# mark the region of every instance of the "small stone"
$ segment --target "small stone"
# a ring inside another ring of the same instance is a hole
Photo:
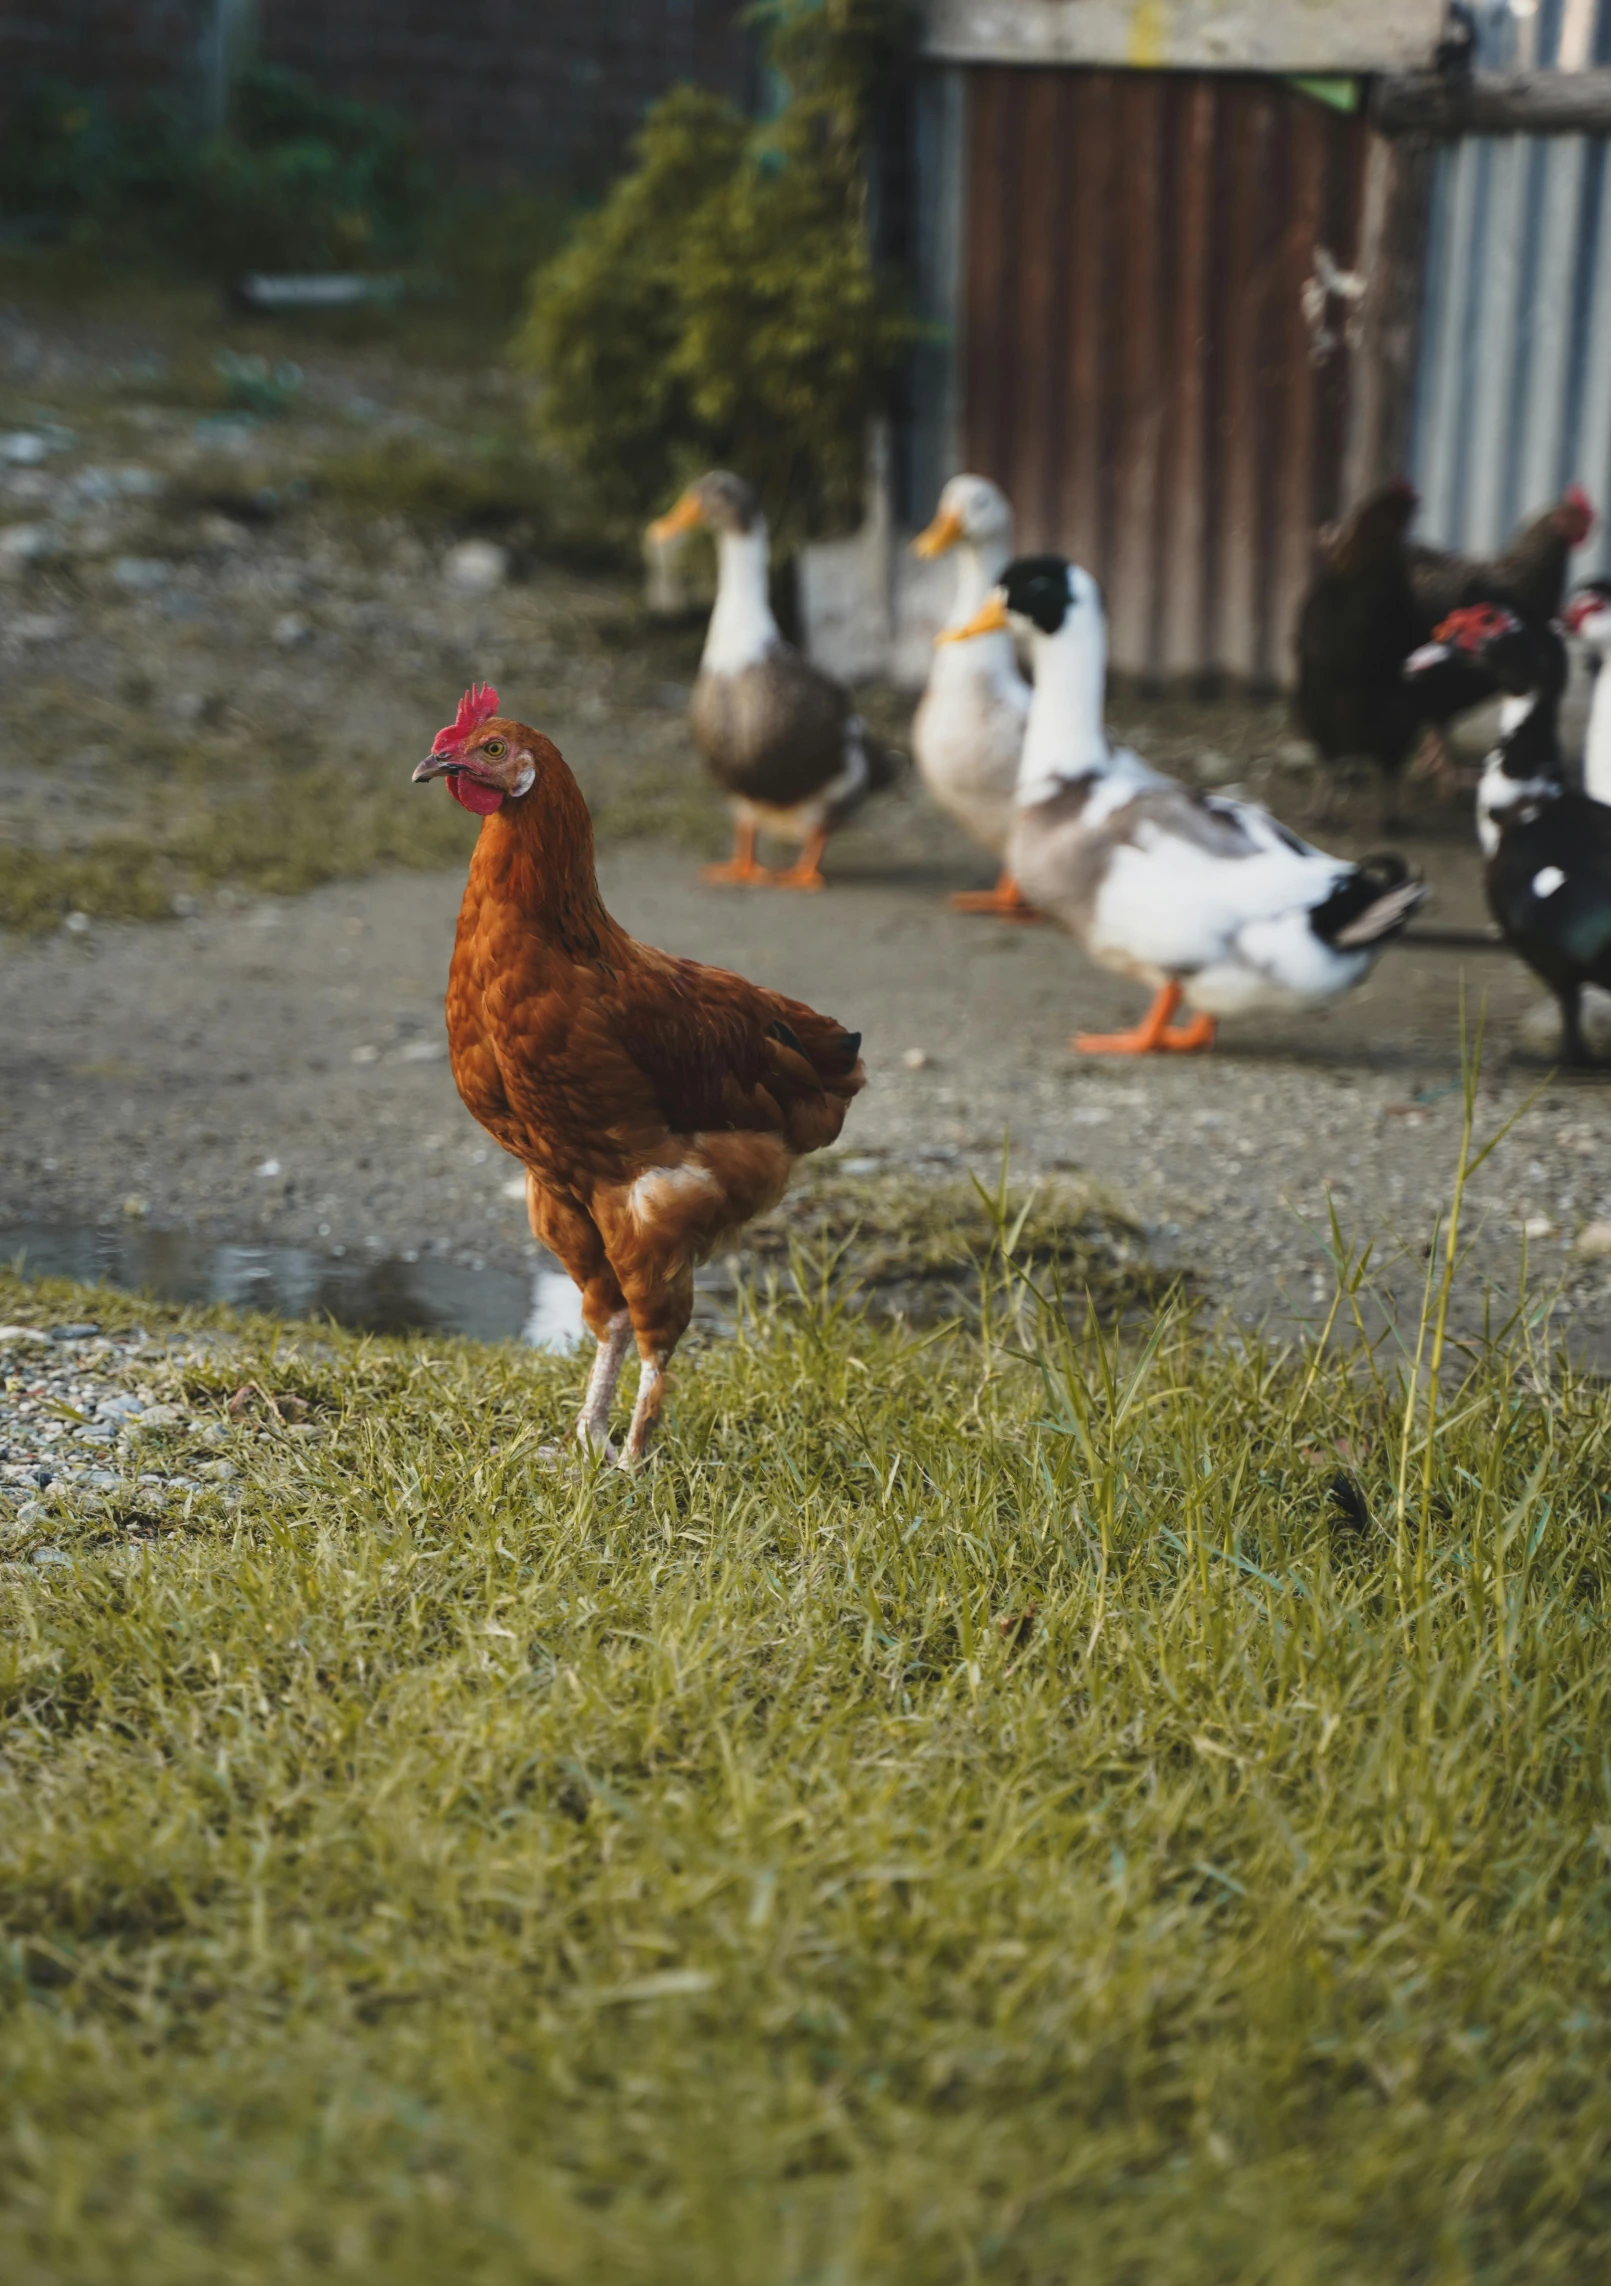
[[[1526,1217],[1521,1226],[1523,1236],[1530,1240],[1543,1239],[1553,1235],[1555,1227],[1548,1217],[1540,1215]]]
[[[295,648],[306,644],[312,640],[314,631],[310,622],[299,613],[286,613],[277,618],[272,631],[275,644],[282,648]]]
[[[1593,1221],[1583,1227],[1576,1240],[1576,1251],[1584,1258],[1590,1260],[1602,1260],[1611,1258],[1611,1222]]]
[[[1218,748],[1206,747],[1200,749],[1195,759],[1195,773],[1204,783],[1221,784],[1232,780],[1237,776],[1240,765]]]
[[[0,435],[0,459],[12,466],[23,467],[38,466],[46,460],[50,447],[45,436],[36,432],[19,431]]]
[[[272,1179],[281,1173],[281,1164],[277,1158],[269,1157],[259,1164],[255,1170],[258,1177],[264,1179]]]
[[[368,1065],[376,1063],[380,1060],[380,1048],[372,1044],[364,1044],[352,1049],[350,1057],[351,1062],[357,1065]]]
[[[19,1324],[0,1324],[0,1342],[21,1343],[38,1343],[46,1341],[51,1337],[42,1329]]]
[[[524,1203],[527,1196],[527,1187],[525,1175],[518,1175],[508,1179],[500,1187],[502,1196],[511,1202]]]
[[[68,933],[79,936],[87,935],[92,929],[92,917],[81,910],[74,909],[65,916],[62,925]]]
[[[905,1068],[912,1071],[919,1071],[926,1067],[929,1061],[926,1051],[913,1047],[904,1052],[902,1059]]]
[[[100,1334],[102,1330],[98,1322],[82,1321],[71,1321],[49,1329],[50,1337],[54,1342],[67,1343],[90,1339]]]
[[[171,907],[174,917],[182,919],[192,919],[200,917],[204,909],[203,901],[198,895],[188,892],[179,892],[173,897]]]
[[[407,1042],[395,1051],[395,1060],[404,1063],[422,1063],[438,1061],[446,1055],[446,1048],[443,1042],[435,1040],[424,1040]]]
[[[47,1544],[35,1548],[31,1553],[30,1560],[34,1565],[43,1567],[70,1566],[72,1560],[62,1549]]]
[[[72,633],[73,621],[67,614],[17,614],[11,619],[9,630],[14,640],[25,645],[44,645],[60,641]]]
[[[144,1219],[150,1215],[150,1202],[144,1197],[137,1194],[128,1194],[122,1201],[122,1214],[129,1219]]]
[[[114,583],[127,592],[134,594],[154,593],[170,584],[174,575],[174,565],[163,559],[126,556],[115,560],[111,567],[111,576]]]
[[[484,595],[494,592],[505,584],[509,569],[509,552],[496,543],[484,540],[467,540],[450,550],[444,562],[444,571],[448,584],[462,595]]]
[[[34,523],[11,526],[0,532],[0,572],[20,570],[27,566],[47,561],[60,552],[60,538],[49,524]]]

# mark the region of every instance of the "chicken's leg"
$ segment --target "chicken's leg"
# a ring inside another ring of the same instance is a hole
[[[1038,922],[1042,917],[1040,912],[1026,900],[1011,872],[1004,868],[995,886],[989,891],[956,892],[950,899],[952,907],[960,912],[984,914],[1016,922]]]
[[[821,891],[827,884],[820,868],[820,862],[829,837],[826,829],[818,828],[808,838],[795,865],[770,877],[774,886],[808,892]]]
[[[702,879],[712,884],[747,885],[772,881],[774,877],[756,858],[757,827],[753,819],[740,818],[736,821],[734,851],[729,861],[702,867]]]
[[[596,1355],[575,1433],[584,1450],[612,1462],[619,1457],[608,1436],[609,1414],[632,1334],[630,1313],[624,1308],[610,1319],[606,1334],[598,1339]]]
[[[1140,1054],[1160,1050],[1189,1051],[1212,1047],[1217,1029],[1214,1017],[1201,1013],[1184,1026],[1171,1028],[1170,1020],[1183,999],[1182,988],[1176,981],[1162,986],[1141,1024],[1130,1032],[1110,1035],[1076,1035],[1073,1045],[1081,1053]]]

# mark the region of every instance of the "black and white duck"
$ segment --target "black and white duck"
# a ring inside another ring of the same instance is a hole
[[[1031,696],[1010,632],[994,631],[965,641],[937,643],[927,683],[913,722],[913,750],[919,773],[937,805],[999,861],[1003,859],[1013,818],[1013,798]],[[961,473],[944,486],[933,521],[911,544],[921,558],[954,553],[958,571],[946,630],[959,631],[972,621],[1013,555],[1013,511],[1003,491],[986,477]],[[1005,865],[993,890],[960,892],[950,900],[960,910],[1020,920],[1035,917]]]
[[[1503,604],[1483,603],[1459,609],[1438,625],[1432,642],[1410,660],[1407,672],[1435,672],[1451,651],[1481,663],[1517,704],[1485,764],[1477,795],[1477,822],[1489,908],[1507,942],[1548,986],[1562,1010],[1562,1058],[1579,1065],[1590,1060],[1581,1024],[1581,993],[1587,983],[1611,988],[1611,806],[1568,786],[1558,730],[1559,708],[1567,677],[1566,647],[1557,627],[1527,623]]]
[[[716,534],[719,582],[690,710],[692,734],[712,774],[730,798],[735,818],[735,847],[730,861],[704,869],[707,880],[817,891],[825,886],[820,861],[829,836],[873,793],[895,780],[898,759],[869,733],[842,686],[806,660],[781,634],[769,602],[769,538],[753,489],[732,472],[713,471],[700,478],[649,531],[657,543],[704,523]],[[764,832],[799,844],[799,861],[783,872],[770,872],[756,857],[757,836]]]
[[[1332,999],[1362,981],[1381,949],[1424,899],[1424,885],[1400,857],[1387,854],[1356,865],[1316,850],[1253,802],[1185,788],[1107,741],[1102,717],[1107,635],[1100,593],[1091,575],[1054,554],[1017,559],[958,639],[1017,624],[1031,639],[1034,685],[1007,852],[1008,865],[1029,899],[1063,926],[1101,965],[1152,987],[1156,998],[1143,1021],[1129,1033],[1076,1037],[1082,1052],[1134,1053],[1208,1048],[1220,1017],[1263,1007],[1304,1005]],[[1184,1025],[1171,1022],[1183,1001],[1197,1013]]]

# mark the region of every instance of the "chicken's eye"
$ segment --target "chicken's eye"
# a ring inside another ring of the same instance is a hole
[[[506,750],[505,742],[500,739],[492,739],[483,745],[482,751],[487,757],[495,759],[502,757]]]

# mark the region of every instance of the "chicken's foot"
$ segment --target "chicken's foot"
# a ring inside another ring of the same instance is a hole
[[[828,840],[827,830],[818,829],[807,840],[795,865],[770,877],[773,886],[806,892],[820,891],[828,885],[819,865]]]
[[[1072,1045],[1081,1053],[1141,1054],[1160,1050],[1186,1052],[1212,1047],[1217,1030],[1214,1017],[1200,1013],[1185,1025],[1171,1028],[1170,1020],[1183,1000],[1183,989],[1176,981],[1162,986],[1141,1024],[1129,1032],[1109,1035],[1076,1035]]]
[[[1003,870],[994,888],[988,891],[956,892],[950,899],[951,907],[960,912],[992,916],[1009,921],[1031,923],[1041,920],[1041,912],[1027,901],[1010,871]]]
[[[770,871],[759,863],[756,856],[757,827],[753,821],[740,820],[736,823],[733,855],[729,860],[702,868],[702,879],[711,884],[746,885],[771,882],[774,878]]]

